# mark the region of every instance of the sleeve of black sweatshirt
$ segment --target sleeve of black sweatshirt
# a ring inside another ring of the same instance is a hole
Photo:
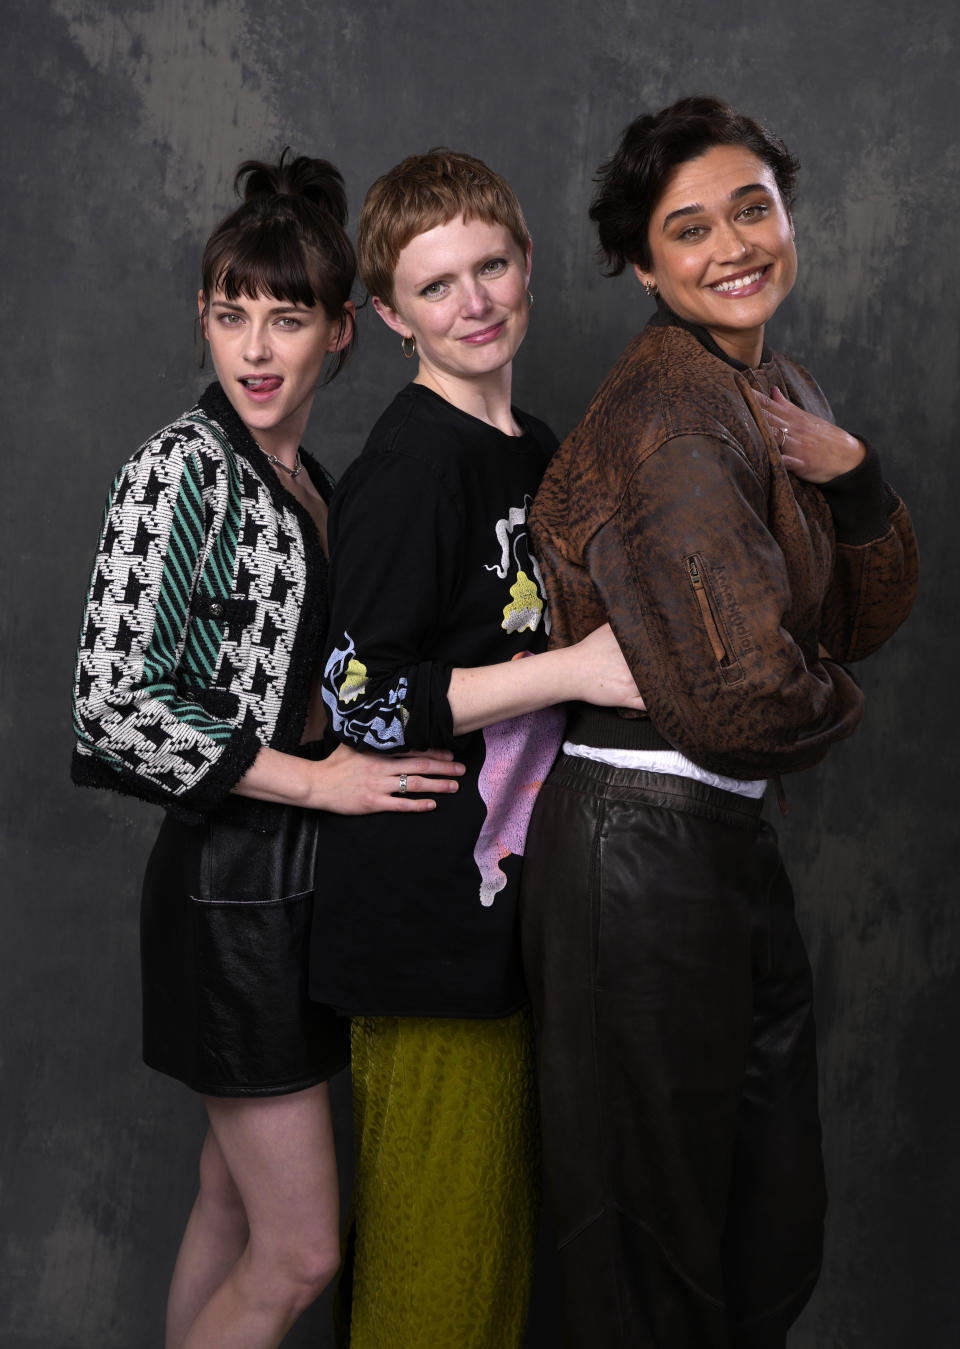
[[[386,752],[451,747],[454,726],[447,696],[452,665],[436,657],[437,638],[454,597],[463,531],[459,504],[429,464],[398,451],[359,463],[337,490],[330,511],[330,630],[324,664],[323,695],[333,733],[344,744]]]

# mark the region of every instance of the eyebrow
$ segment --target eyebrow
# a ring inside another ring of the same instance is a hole
[[[666,229],[669,223],[678,218],[703,213],[705,209],[702,203],[695,203],[678,209],[669,213],[665,218],[662,225],[662,231]],[[771,194],[769,185],[764,183],[753,183],[736,188],[731,192],[728,201],[734,202],[749,194],[759,191],[765,192],[769,197]]]
[[[272,307],[269,312],[273,314],[288,312],[309,312],[310,307],[298,305],[293,303],[285,303]],[[220,307],[236,311],[242,310],[243,306],[242,302],[219,299],[213,299],[211,303],[213,307]]]

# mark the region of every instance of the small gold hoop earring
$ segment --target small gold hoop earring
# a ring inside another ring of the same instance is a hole
[[[416,337],[412,335],[410,336],[404,336],[401,341],[401,347],[402,353],[405,359],[412,359],[416,353]]]
[[[532,309],[534,301],[534,297],[532,291],[528,289],[527,292],[528,305],[528,309]]]

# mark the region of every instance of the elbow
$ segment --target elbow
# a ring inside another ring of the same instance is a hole
[[[855,682],[841,667],[834,667],[836,683],[816,691],[819,696],[810,698],[810,690],[774,689],[761,694],[727,700],[719,697],[704,705],[679,713],[674,734],[666,732],[668,739],[692,761],[713,772],[733,778],[754,779],[804,770],[823,760],[833,743],[850,735],[861,720],[864,696]]]

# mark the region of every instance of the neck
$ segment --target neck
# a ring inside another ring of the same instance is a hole
[[[254,440],[263,451],[274,456],[287,466],[293,468],[308,420],[310,404],[304,409],[298,409],[295,416],[287,418],[279,425],[266,428],[260,428],[245,422],[247,429]]]
[[[427,366],[421,362],[414,382],[430,389],[452,405],[509,436],[521,435],[521,431],[513,418],[511,408],[512,362],[482,377],[471,379],[461,379]]]
[[[763,326],[758,329],[741,332],[734,330],[718,330],[706,328],[710,335],[717,344],[726,354],[748,366],[755,367],[761,363],[765,330]]]

